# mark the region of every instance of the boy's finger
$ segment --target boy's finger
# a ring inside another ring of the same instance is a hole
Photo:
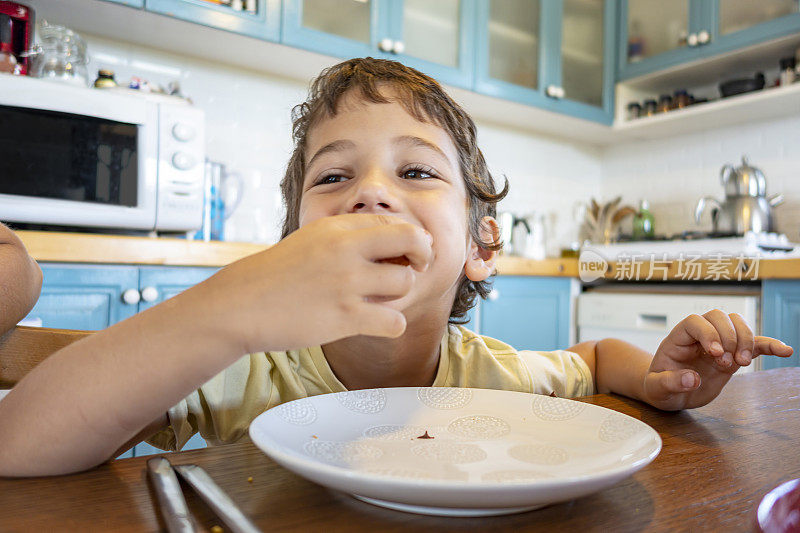
[[[768,337],[760,336],[756,336],[755,341],[754,356],[761,355],[773,355],[781,357],[790,357],[793,353],[793,348],[785,344],[780,340]]]
[[[670,370],[658,372],[651,372],[646,376],[648,391],[648,395],[655,400],[664,400],[674,394],[689,392],[698,388],[700,384],[700,376],[694,371],[685,369],[683,370]]]
[[[405,332],[406,326],[406,319],[402,312],[390,308],[390,307],[379,304],[365,302],[360,305],[354,324],[356,328],[352,335],[364,335],[381,337],[396,338],[400,336]]]
[[[690,346],[698,341],[706,352],[715,357],[719,357],[723,355],[724,351],[718,331],[708,320],[701,316],[693,314],[682,320],[670,333],[667,338],[676,345],[681,346]]]
[[[728,315],[736,330],[737,338],[737,346],[734,355],[735,362],[741,366],[748,366],[752,360],[754,347],[755,347],[754,341],[755,337],[753,332],[742,316],[736,313]]]
[[[711,323],[717,331],[719,335],[721,344],[725,353],[732,354],[729,356],[732,361],[733,356],[736,352],[737,344],[737,332],[732,321],[728,315],[719,309],[712,309],[702,316]]]
[[[407,294],[413,285],[415,278],[414,271],[403,266],[391,263],[381,264],[370,263],[366,268],[366,275],[357,281],[359,294],[368,297],[373,297],[372,301],[379,301],[397,299]]]
[[[362,244],[362,254],[368,259],[374,261],[399,258],[405,258],[413,269],[420,271],[426,270],[432,259],[432,237],[428,232],[416,225],[406,223],[386,226],[381,226],[358,230],[363,237]]]

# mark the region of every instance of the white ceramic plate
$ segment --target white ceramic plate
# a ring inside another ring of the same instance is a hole
[[[584,496],[612,485],[650,463],[661,450],[661,438],[652,428],[636,419],[602,407],[566,399],[507,391],[460,388],[387,388],[328,394],[289,402],[268,410],[253,421],[249,430],[252,441],[271,458],[289,470],[329,488],[341,490],[370,503],[412,512],[457,516],[477,516],[518,512]]]

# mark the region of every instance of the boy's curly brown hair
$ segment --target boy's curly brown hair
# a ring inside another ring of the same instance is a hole
[[[281,183],[281,189],[286,212],[281,239],[299,228],[299,209],[306,166],[305,155],[309,130],[323,118],[335,116],[340,99],[351,89],[358,89],[364,101],[374,103],[389,103],[394,100],[381,95],[380,88],[388,85],[397,93],[396,98],[414,118],[422,122],[432,122],[448,132],[458,152],[460,169],[468,194],[468,227],[475,242],[484,249],[497,250],[502,248],[501,241],[483,242],[480,233],[483,216],[496,216],[496,203],[505,197],[509,187],[507,178],[502,191],[496,192],[494,181],[478,146],[476,126],[470,116],[450,98],[436,80],[414,69],[395,61],[367,57],[347,60],[324,70],[311,84],[307,100],[292,109],[294,150]],[[485,298],[491,290],[491,281],[472,282],[463,274],[450,313],[450,323],[459,324],[468,322],[466,314],[475,304],[477,295]]]

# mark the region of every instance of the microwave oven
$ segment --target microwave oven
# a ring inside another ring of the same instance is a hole
[[[34,224],[174,232],[197,230],[202,224],[204,181],[204,113],[178,98],[114,89],[96,89],[20,76],[0,75],[0,221]]]

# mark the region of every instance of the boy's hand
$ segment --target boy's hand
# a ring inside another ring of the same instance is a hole
[[[210,279],[215,295],[227,301],[225,320],[245,344],[245,351],[282,350],[318,345],[354,335],[397,337],[405,331],[406,323],[403,313],[391,307],[391,302],[405,296],[412,288],[417,272],[426,271],[432,259],[432,236],[425,230],[398,217],[369,214],[348,214],[323,218],[305,225],[269,249],[232,264]],[[404,257],[409,261],[377,262],[383,259]]]
[[[794,350],[777,339],[755,335],[742,317],[735,313],[730,315],[716,309],[701,315],[691,315],[678,323],[660,345],[654,356],[644,382],[644,392],[648,402],[661,409],[670,410],[699,407],[708,403],[716,397],[730,378],[740,367],[749,365],[752,359],[760,355],[773,355],[788,358]]]

